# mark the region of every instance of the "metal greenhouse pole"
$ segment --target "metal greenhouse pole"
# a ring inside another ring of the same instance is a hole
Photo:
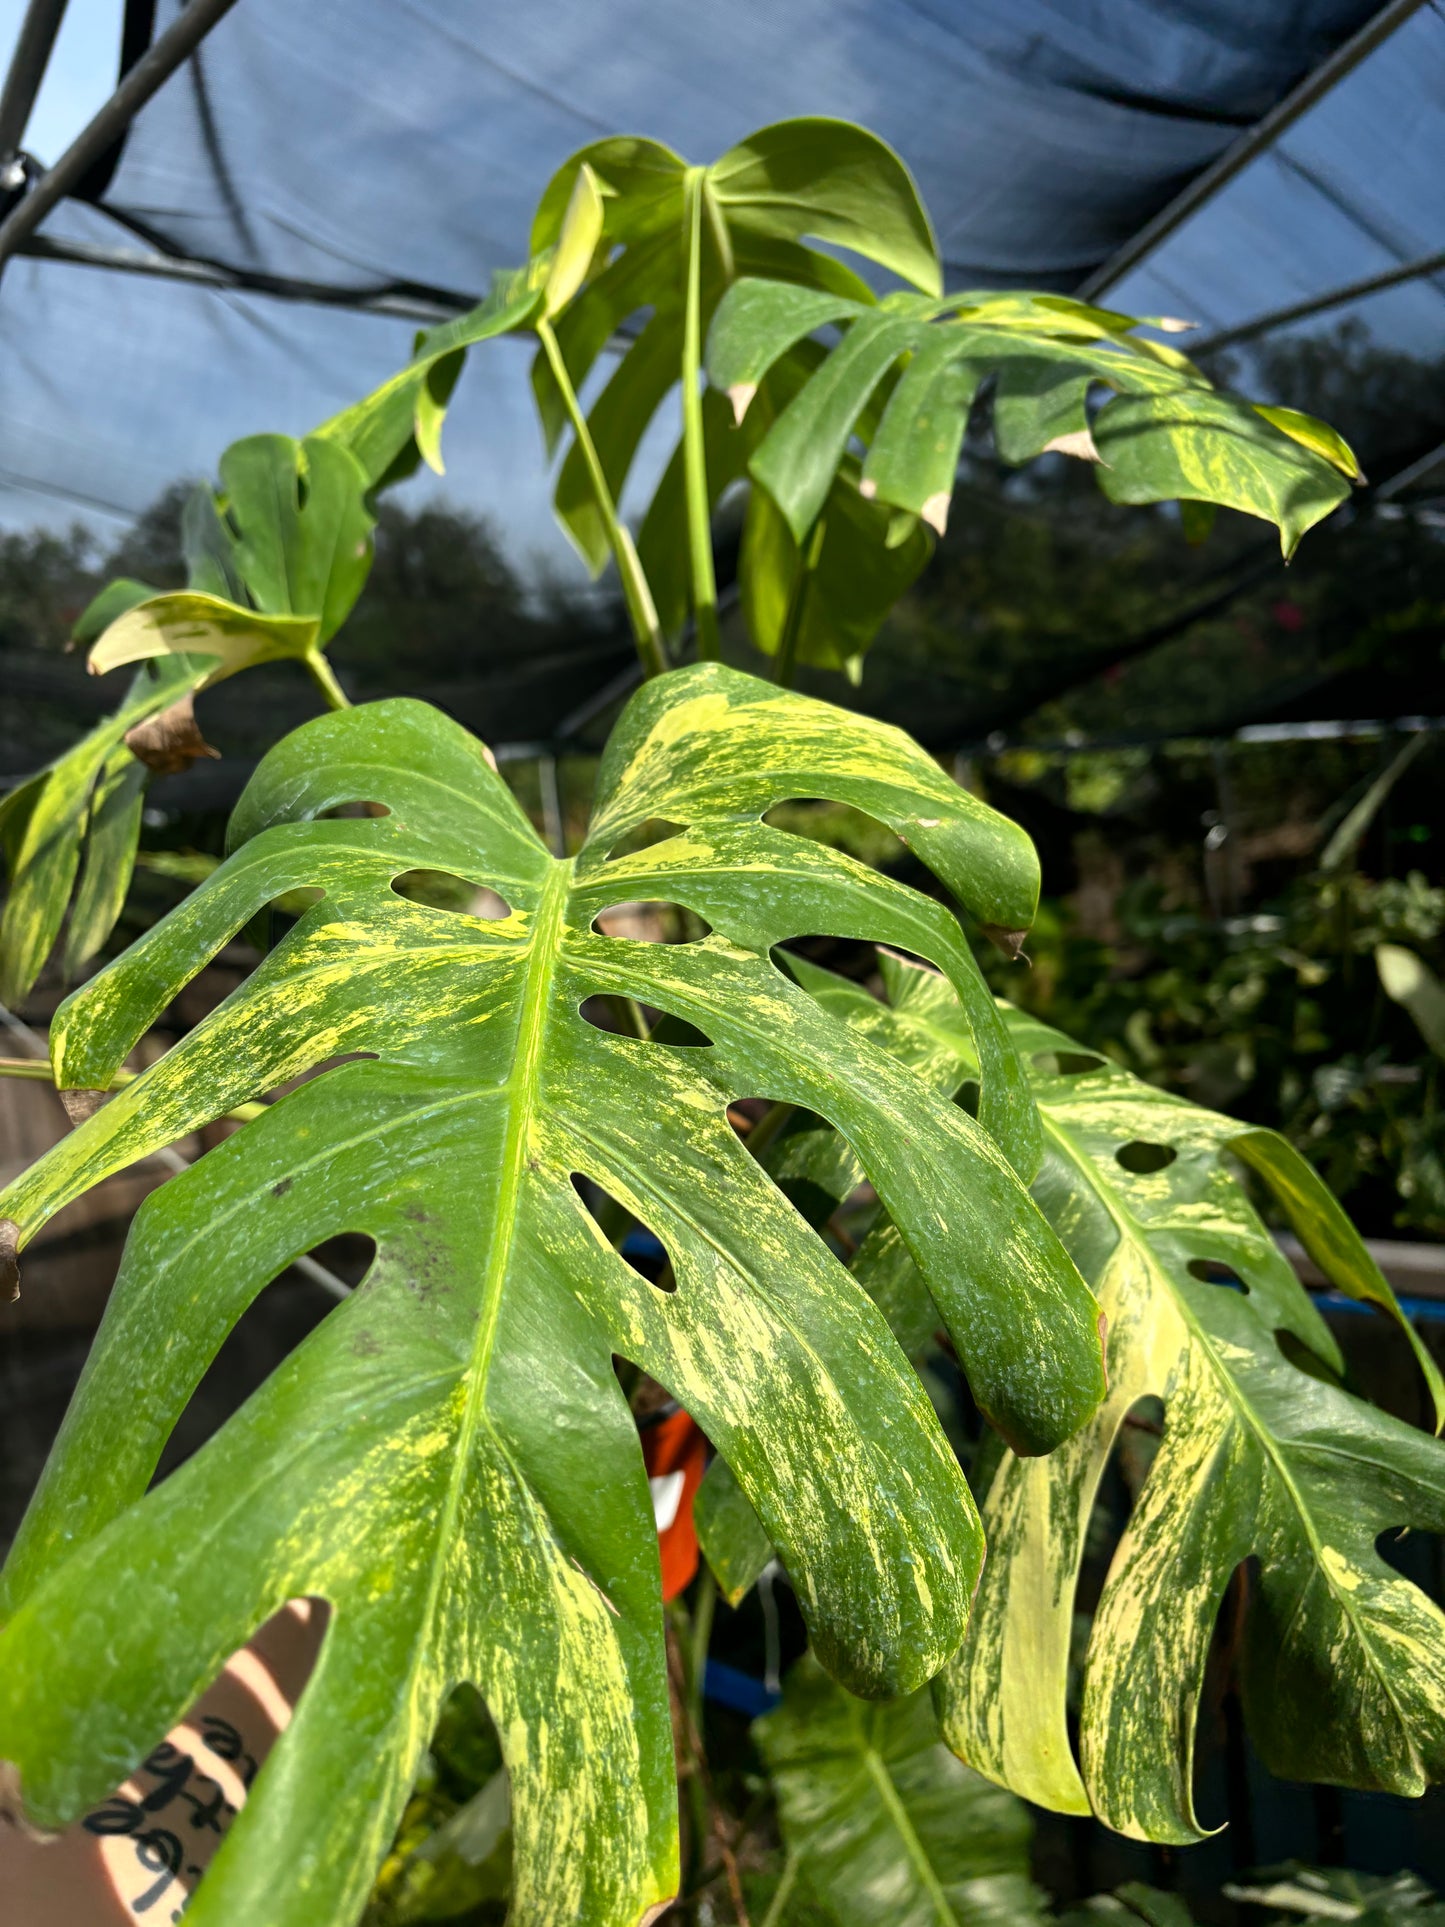
[[[1195,357],[1251,340],[1293,323],[1407,283],[1412,280],[1445,273],[1445,251],[1439,251],[1402,264],[1395,268],[1336,287],[1323,294],[1261,314],[1250,320],[1191,343],[1189,352]]]
[[[67,0],[30,0],[0,96],[0,196],[23,186],[24,170],[19,164],[20,145],[66,9]]]
[[[237,0],[194,0],[127,73],[111,96],[60,158],[0,224],[0,271],[52,210],[125,131],[137,113],[186,59]],[[32,0],[31,14],[55,8],[55,0]],[[30,29],[31,17],[27,16],[25,31]],[[7,80],[6,100],[11,91]]]
[[[1425,4],[1425,0],[1391,0],[1348,41],[1303,78],[1297,87],[1180,192],[1074,291],[1077,298],[1093,302],[1116,283],[1265,150]]]

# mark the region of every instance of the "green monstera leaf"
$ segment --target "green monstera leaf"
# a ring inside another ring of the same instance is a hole
[[[702,343],[721,297],[738,276],[760,276],[868,304],[874,298],[867,284],[833,255],[806,245],[808,237],[851,252],[935,296],[942,287],[934,238],[912,180],[899,157],[875,136],[845,121],[813,118],[784,122],[755,132],[708,166],[691,166],[658,142],[633,137],[606,139],[581,150],[561,167],[541,199],[531,236],[534,255],[560,245],[568,220],[579,226],[578,182],[592,183],[601,224],[583,227],[592,244],[591,273],[559,315],[554,336],[534,362],[533,383],[549,449],[558,446],[572,412],[564,381],[575,391],[635,317],[646,316],[586,416],[587,440],[576,434],[559,472],[554,503],[560,522],[594,573],[601,570],[616,544],[603,489],[614,503],[622,494],[643,436],[667,397],[681,383],[685,430],[675,458],[684,542],[676,554],[689,560],[689,591],[705,653],[715,653],[715,592],[706,511],[723,423],[706,420],[700,383]]]
[[[1028,1871],[1032,1825],[1023,1803],[964,1767],[942,1742],[927,1690],[883,1704],[861,1702],[833,1683],[811,1657],[803,1659],[785,1678],[782,1705],[754,1724],[753,1732],[771,1775],[789,1858],[814,1898],[844,1927],[1041,1927],[1045,1917]]]
[[[98,675],[129,664],[149,664],[119,708],[58,761],[0,802],[0,828],[10,880],[0,931],[0,1001],[17,1002],[29,993],[70,911],[63,965],[72,975],[100,950],[120,914],[134,867],[148,775],[184,769],[195,757],[216,755],[196,729],[191,702],[197,690],[260,662],[291,658],[305,663],[331,702],[344,702],[323,652],[362,589],[371,561],[371,523],[362,468],[339,440],[262,435],[235,443],[221,459],[222,495],[200,486],[187,503],[182,527],[189,588],[162,594],[130,578],[112,583],[94,599],[75,626],[75,641],[90,643],[89,668]]]
[[[95,597],[74,627],[73,641],[92,646],[89,665],[96,674],[135,661],[154,665],[117,712],[46,770],[0,800],[0,836],[10,880],[0,933],[0,1002],[23,1001],[50,954],[70,908],[63,965],[73,975],[102,948],[120,913],[134,868],[148,772],[178,770],[197,755],[214,755],[195,729],[188,700],[203,686],[257,663],[291,657],[307,664],[331,703],[343,701],[323,653],[364,585],[371,561],[369,495],[409,474],[422,459],[441,472],[440,435],[445,408],[469,346],[527,324],[543,299],[544,262],[498,277],[489,298],[467,315],[418,335],[412,362],[372,394],[325,423],[301,443],[273,434],[238,441],[221,460],[222,495],[199,486],[186,505],[182,530],[188,589],[166,594],[129,577],[111,583]],[[127,749],[126,735],[178,704],[169,726],[157,724]]]
[[[90,1366],[0,1585],[0,1758],[38,1823],[70,1820],[132,1768],[258,1624],[289,1597],[320,1594],[334,1610],[317,1670],[187,1915],[295,1927],[356,1916],[441,1707],[457,1681],[475,1684],[495,1718],[512,1787],[514,1911],[528,1922],[632,1923],[674,1890],[676,1812],[654,1521],[638,1443],[611,1361],[632,1359],[697,1415],[786,1561],[820,1657],[857,1692],[915,1691],[958,1646],[983,1553],[977,1515],[933,1413],[877,1310],[758,1166],[727,1123],[728,1103],[759,1092],[827,1116],[854,1149],[908,1243],[985,1409],[1023,1451],[1050,1451],[1089,1417],[1104,1392],[1096,1305],[1019,1178],[1038,1158],[1037,1119],[957,924],[943,907],[759,818],[790,794],[839,798],[893,825],[983,921],[1015,929],[1031,914],[1038,873],[1024,836],[953,785],[899,732],[706,664],[649,682],[628,705],[601,766],[596,815],[576,859],[551,858],[474,739],[424,704],[397,700],[317,718],[269,753],[236,810],[230,858],[177,910],[61,1009],[52,1028],[54,1075],[62,1088],[103,1088],[137,1035],[260,905],[299,885],[326,893],[236,993],[0,1197],[11,1249],[84,1188],[218,1113],[334,1058],[366,1054],[303,1084],[154,1195],[138,1216]],[[770,957],[777,941],[806,929],[900,942],[943,966],[978,1032],[985,1129],[821,1009]],[[371,1272],[211,1442],[148,1493],[159,1450],[229,1328],[293,1256],[341,1229],[375,1238]],[[626,1266],[583,1206],[575,1176],[597,1183],[664,1241],[676,1283],[663,1292]],[[680,902],[711,926],[702,941],[665,947],[597,934],[593,923],[614,902],[642,897]],[[421,867],[493,889],[510,908],[496,921],[422,906],[391,886]],[[677,1046],[603,1033],[581,1011],[595,994],[637,999],[692,1028]],[[681,827],[650,847],[610,854],[658,819]],[[334,816],[359,800],[387,814]]]
[[[357,459],[337,440],[313,435],[300,442],[281,435],[255,435],[231,445],[220,460],[221,496],[199,489],[188,507],[185,535],[191,587],[139,601],[108,626],[90,651],[92,673],[168,654],[210,658],[209,683],[261,662],[290,658],[302,661],[330,694],[335,685],[322,651],[351,609],[370,571],[372,515],[366,505],[366,477]]]
[[[1359,473],[1353,454],[1332,430],[1294,411],[1260,408],[1222,394],[1182,354],[1131,332],[1141,321],[1052,295],[960,293],[945,300],[899,293],[874,304],[826,290],[746,277],[734,282],[717,309],[708,339],[707,371],[745,419],[761,381],[779,359],[822,328],[844,327],[843,339],[772,426],[749,463],[750,475],[775,500],[800,546],[809,538],[854,436],[867,440],[861,486],[865,493],[944,530],[969,414],[986,381],[992,384],[993,435],[1000,458],[1016,465],[1053,450],[1093,461],[1102,490],[1116,502],[1194,501],[1229,506],[1276,523],[1287,557],[1305,531],[1346,498]],[[882,391],[887,402],[871,431],[865,414]],[[1090,400],[1099,389],[1113,393],[1097,412]]]
[[[749,490],[737,569],[741,611],[751,642],[766,657],[785,656],[783,680],[795,663],[838,671],[859,682],[863,657],[895,602],[921,573],[934,552],[932,532],[917,518],[908,518],[861,494],[859,464],[849,456],[841,465],[811,540],[801,550],[781,512],[762,488]],[[707,455],[707,499],[713,509],[733,485],[746,480],[748,462],[772,422],[824,359],[816,344],[804,343],[768,370],[761,392],[741,424],[734,425],[727,397],[712,388],[704,395],[702,409]],[[679,444],[655,492],[638,536],[638,552],[652,587],[661,627],[671,637],[684,629],[691,597],[683,448]]]

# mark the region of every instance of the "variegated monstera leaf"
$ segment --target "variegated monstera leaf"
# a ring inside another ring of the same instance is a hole
[[[370,521],[362,469],[340,440],[262,435],[238,441],[221,458],[222,494],[198,485],[187,502],[182,529],[189,588],[161,595],[132,578],[111,582],[81,615],[73,640],[90,644],[89,669],[96,675],[138,664],[131,688],[118,709],[50,766],[0,800],[0,841],[9,883],[0,927],[0,1001],[24,1000],[66,925],[63,966],[69,976],[101,950],[121,914],[136,859],[145,793],[151,775],[182,772],[198,757],[217,756],[198,729],[193,706],[196,692],[251,664],[291,657],[307,664],[330,698],[337,692],[322,648],[356,600],[370,567]]]
[[[132,1769],[260,1622],[291,1596],[323,1595],[334,1611],[315,1676],[189,1909],[188,1920],[300,1927],[355,1917],[449,1689],[471,1680],[494,1714],[513,1788],[516,1918],[532,1923],[633,1923],[674,1890],[676,1808],[654,1525],[638,1442],[611,1361],[633,1359],[696,1413],[787,1561],[820,1656],[855,1692],[906,1692],[936,1672],[961,1639],[983,1543],[958,1467],[884,1320],[748,1154],[726,1120],[728,1102],[760,1093],[827,1115],[856,1150],[929,1281],[981,1403],[1021,1450],[1050,1450],[1088,1418],[1104,1392],[1095,1303],[1019,1179],[1038,1157],[1037,1120],[956,923],[942,907],[759,819],[787,796],[840,798],[892,824],[987,924],[1026,924],[1038,880],[1028,839],[957,788],[901,733],[708,664],[652,681],[629,704],[602,764],[595,820],[575,860],[550,857],[473,737],[422,703],[390,701],[311,721],[267,755],[237,809],[230,857],[188,901],[61,1009],[52,1031],[57,1082],[99,1089],[173,995],[261,905],[300,885],[325,892],[245,985],[0,1198],[15,1242],[97,1179],[326,1059],[368,1053],[302,1085],[150,1199],[138,1217],[87,1375],[6,1570],[0,1602],[0,1756],[36,1822],[68,1821]],[[972,1016],[985,1069],[984,1129],[832,1018],[770,959],[776,941],[808,930],[890,940],[938,960]],[[231,1325],[292,1257],[341,1230],[372,1235],[378,1251],[367,1277],[187,1465],[145,1493],[162,1444]],[[655,1231],[672,1257],[675,1290],[648,1284],[611,1249],[577,1195],[574,1173],[592,1179]],[[664,947],[597,933],[602,911],[638,897],[683,903],[712,927],[703,941]],[[601,1032],[580,1010],[598,992],[659,1007],[711,1041],[672,1046]],[[391,887],[415,868],[447,871],[503,895],[510,912],[497,920],[422,907]],[[679,828],[652,846],[612,856],[622,839],[659,819]]]
[[[706,368],[743,418],[771,367],[822,328],[843,327],[843,340],[774,422],[749,461],[750,475],[773,497],[800,546],[808,539],[856,435],[867,441],[860,486],[866,496],[944,530],[971,408],[990,389],[994,441],[1000,459],[1016,465],[1055,450],[1092,461],[1103,493],[1118,503],[1184,502],[1227,506],[1274,522],[1287,557],[1306,531],[1347,497],[1359,474],[1354,454],[1334,430],[1298,411],[1248,403],[1220,391],[1180,352],[1132,331],[1150,322],[1055,295],[1029,293],[891,294],[878,303],[772,280],[739,279],[721,300],[709,334]]]
[[[0,1003],[22,1003],[51,953],[69,914],[64,950],[64,969],[73,973],[100,950],[119,917],[135,861],[148,768],[131,744],[154,760],[208,753],[191,716],[189,698],[205,674],[181,659],[141,669],[121,706],[57,759],[0,799],[0,849],[8,882],[0,925]]]
[[[1445,1614],[1381,1558],[1376,1541],[1391,1528],[1445,1528],[1445,1445],[1342,1391],[1339,1347],[1250,1202],[1232,1158],[1269,1187],[1312,1259],[1337,1288],[1400,1319],[1392,1290],[1315,1172],[1283,1139],[1163,1094],[1020,1012],[1006,1011],[1010,1035],[1031,1069],[1048,1147],[1034,1193],[1097,1295],[1108,1320],[1109,1397],[1092,1422],[1045,1461],[1003,1454],[983,1485],[989,1556],[966,1640],[934,1687],[946,1738],[969,1764],[1044,1807],[1097,1815],[1120,1832],[1171,1843],[1200,1838],[1191,1789],[1195,1721],[1211,1633],[1232,1574],[1256,1558],[1242,1665],[1247,1722],[1264,1762],[1284,1777],[1415,1794],[1445,1775]],[[827,1009],[949,1091],[971,1072],[972,1048],[955,998],[939,976],[884,958],[889,1005],[818,970],[803,978]],[[1145,1398],[1163,1400],[1163,1435],[1104,1585],[1087,1647],[1078,1764],[1068,1738],[1066,1691],[1078,1572],[1098,1484],[1130,1410]],[[905,1335],[923,1287],[886,1223],[861,1246],[855,1271]],[[1440,1415],[1445,1392],[1430,1356],[1401,1319]],[[734,1530],[735,1591],[760,1556]],[[722,1478],[703,1515],[721,1536],[729,1494]]]
[[[968,1761],[1038,1802],[1088,1812],[1132,1836],[1184,1843],[1201,1837],[1191,1787],[1196,1713],[1213,1626],[1235,1569],[1256,1558],[1241,1664],[1246,1718],[1261,1758],[1278,1775],[1416,1795],[1445,1775],[1445,1614],[1380,1556],[1376,1541],[1399,1528],[1445,1529],[1445,1445],[1357,1400],[1332,1381],[1343,1368],[1338,1346],[1222,1155],[1228,1152],[1271,1187],[1312,1257],[1339,1288],[1399,1315],[1392,1292],[1315,1174],[1284,1141],[1160,1093],[1101,1060],[1084,1069],[1068,1039],[1015,1015],[1010,1030],[1041,1070],[1035,1082],[1049,1147],[1035,1193],[1099,1297],[1108,1318],[1109,1399],[1094,1421],[1038,1471],[1006,1453],[983,1505],[992,1556],[968,1639],[937,1688],[946,1735]],[[1149,1397],[1163,1400],[1163,1434],[1096,1609],[1084,1670],[1079,1764],[1070,1753],[1064,1707],[1074,1582],[1097,1485],[1132,1406]],[[1439,1413],[1445,1412],[1439,1373],[1406,1324]]]

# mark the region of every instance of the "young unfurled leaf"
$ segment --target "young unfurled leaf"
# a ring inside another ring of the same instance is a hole
[[[544,258],[521,269],[496,274],[488,297],[465,315],[417,334],[412,360],[368,396],[329,419],[313,432],[346,448],[357,461],[372,492],[406,478],[422,461],[441,474],[440,429],[468,347],[527,326],[541,306],[548,263]]]
[[[209,682],[265,660],[315,657],[344,620],[364,584],[370,566],[372,517],[365,504],[365,478],[357,461],[337,441],[314,435],[299,443],[279,435],[261,435],[232,444],[221,460],[222,495],[211,516],[201,572],[205,587],[156,596],[135,605],[108,626],[90,652],[90,670],[100,675],[119,665],[167,654],[214,657]],[[214,563],[215,588],[206,581],[207,565]]]
[[[635,1431],[612,1368],[618,1354],[657,1378],[699,1419],[785,1560],[820,1656],[852,1688],[875,1694],[915,1689],[960,1639],[983,1548],[966,1488],[926,1399],[876,1309],[750,1156],[726,1120],[730,1102],[761,1091],[828,1117],[866,1169],[926,1279],[981,1404],[1024,1450],[1049,1450],[1090,1415],[1103,1391],[1096,1307],[993,1136],[829,1015],[771,960],[774,945],[802,929],[901,942],[945,967],[978,1031],[986,1117],[1025,1162],[1037,1127],[956,924],[943,907],[758,819],[796,791],[850,802],[889,823],[987,921],[1026,922],[1038,880],[1027,839],[951,783],[901,733],[702,664],[649,682],[628,705],[603,761],[593,825],[575,860],[550,857],[473,737],[423,704],[393,701],[318,718],[269,753],[237,806],[230,857],[192,896],[58,1012],[51,1039],[61,1087],[100,1088],[156,1014],[259,906],[300,885],[326,892],[241,989],[0,1197],[19,1242],[92,1182],[325,1059],[369,1053],[300,1086],[152,1197],[138,1217],[93,1358],[0,1585],[0,1743],[36,1821],[65,1821],[125,1774],[279,1601],[325,1596],[334,1612],[317,1672],[190,1907],[196,1926],[261,1917],[272,1927],[351,1917],[385,1851],[440,1704],[458,1678],[477,1685],[494,1715],[511,1778],[517,1918],[626,1927],[673,1890],[676,1812],[654,1521]],[[293,1255],[344,1229],[377,1240],[369,1275],[206,1446],[147,1494],[158,1452],[228,1330]],[[677,1285],[660,1291],[621,1261],[583,1207],[572,1174],[590,1178],[658,1234]],[[593,923],[615,901],[674,901],[706,920],[709,936],[670,947],[597,934]],[[711,1041],[684,1048],[603,1033],[581,1011],[594,994],[631,998],[680,1018]],[[511,912],[497,921],[412,903],[391,885],[414,869],[439,870],[500,893]],[[685,826],[664,842],[612,859],[627,833],[656,818]],[[329,815],[353,800],[384,805],[383,816]]]
[[[191,587],[161,595],[128,578],[110,584],[84,611],[74,630],[77,640],[93,640],[88,666],[98,675],[128,664],[151,663],[119,710],[3,805],[9,887],[0,928],[0,996],[17,1002],[27,994],[56,942],[76,878],[87,832],[91,842],[66,948],[66,969],[77,969],[103,945],[122,906],[136,855],[145,767],[164,773],[212,752],[183,706],[200,687],[260,662],[288,658],[311,662],[327,680],[319,652],[347,614],[366,579],[372,552],[364,476],[355,459],[335,440],[255,436],[234,444],[221,460],[222,497],[199,487],[185,506],[183,540]]]
[[[784,1840],[812,1891],[846,1927],[1041,1927],[1045,1917],[1028,1869],[1032,1825],[1023,1803],[963,1766],[942,1742],[927,1691],[882,1704],[860,1702],[834,1684],[809,1657],[789,1671],[781,1705],[752,1727],[776,1791]]]
[[[913,181],[897,156],[877,138],[846,122],[809,118],[762,129],[700,171],[703,210],[699,300],[704,333],[724,292],[738,275],[763,276],[867,303],[873,298],[866,283],[832,256],[804,244],[809,237],[842,247],[935,294],[940,284],[935,244]],[[620,497],[643,434],[681,375],[689,248],[685,162],[659,143],[619,137],[590,145],[563,164],[541,200],[531,235],[534,255],[556,246],[580,170],[591,168],[605,196],[603,238],[615,251],[559,318],[556,338],[574,388],[581,386],[604,349],[635,315],[648,314],[589,413],[588,424],[612,497]],[[609,556],[607,530],[581,450],[574,445],[561,465],[555,500],[558,517],[590,567],[599,572]],[[567,422],[561,396],[545,357],[537,356],[532,380],[549,448],[556,445]]]
[[[719,303],[709,337],[706,362],[713,383],[745,401],[769,367],[824,325],[844,327],[843,338],[776,421],[749,462],[750,474],[774,497],[800,544],[811,529],[853,437],[865,440],[864,489],[942,529],[970,411],[986,382],[991,383],[994,436],[1000,459],[1017,465],[1052,449],[1094,462],[1101,488],[1117,502],[1196,500],[1234,507],[1276,523],[1287,555],[1307,529],[1346,497],[1357,472],[1352,453],[1332,430],[1296,412],[1256,407],[1219,393],[1185,357],[1129,332],[1138,323],[1053,296],[961,294],[942,301],[896,294],[875,306],[838,294],[740,278]],[[876,391],[902,367],[874,429],[863,419]],[[1099,389],[1115,393],[1100,409],[1091,399]]]
[[[207,681],[213,681],[268,661],[306,658],[317,644],[320,625],[317,615],[270,615],[210,595],[178,590],[141,603],[111,624],[90,654],[91,673],[104,674],[120,666],[167,655],[207,658]]]
[[[603,233],[604,205],[597,178],[591,167],[584,162],[577,170],[570,201],[550,260],[544,292],[544,312],[550,319],[564,309],[580,288],[590,269]]]

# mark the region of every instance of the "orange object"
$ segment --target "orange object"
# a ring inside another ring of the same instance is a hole
[[[664,1602],[670,1601],[685,1589],[697,1571],[700,1555],[693,1517],[693,1499],[706,1467],[708,1447],[705,1436],[690,1415],[680,1409],[646,1428],[641,1435],[644,1458],[657,1522]]]

